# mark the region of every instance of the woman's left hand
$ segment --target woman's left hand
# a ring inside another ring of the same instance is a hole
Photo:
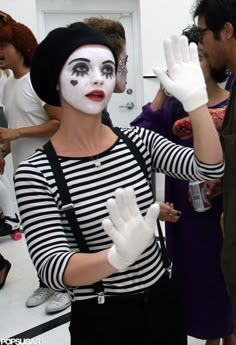
[[[166,203],[159,202],[160,209],[159,220],[164,221],[173,222],[177,222],[179,219],[181,215],[181,212],[175,209],[173,203],[166,202]]]

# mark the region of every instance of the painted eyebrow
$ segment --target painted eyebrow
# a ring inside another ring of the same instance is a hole
[[[74,60],[70,61],[68,65],[69,65],[74,62],[76,61],[80,61],[91,62],[89,59],[81,58],[75,58],[77,59],[72,59]]]
[[[83,58],[75,58],[77,59],[72,59],[74,60],[70,61],[68,65],[69,65],[74,62],[79,61],[83,61],[92,63],[91,62],[89,59]],[[110,63],[114,65],[115,67],[115,63],[111,60],[107,60],[102,63],[103,65],[107,63]]]
[[[115,67],[115,63],[111,60],[107,60],[102,63],[103,64],[110,63],[114,65]]]

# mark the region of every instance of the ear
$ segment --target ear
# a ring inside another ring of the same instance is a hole
[[[59,85],[57,83],[56,88],[56,90],[59,91]]]
[[[225,22],[224,27],[222,31],[223,38],[225,39],[229,39],[233,37],[234,37],[234,29],[233,25],[229,22]]]

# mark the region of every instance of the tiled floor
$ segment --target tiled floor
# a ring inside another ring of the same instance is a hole
[[[50,324],[56,325],[58,318],[65,320],[70,310],[69,308],[62,312],[52,315],[46,315],[45,310],[45,304],[34,308],[26,308],[24,303],[27,298],[37,286],[37,277],[35,271],[28,254],[24,238],[20,241],[14,241],[8,236],[4,237],[0,237],[0,252],[11,262],[12,266],[5,285],[0,291],[0,340],[16,336],[25,332],[29,335],[26,331],[33,329],[30,336],[32,344],[49,345],[70,345],[68,327],[68,322],[54,328],[49,331],[44,332],[44,322],[47,326]],[[189,338],[189,345],[203,345],[205,342],[193,338]]]

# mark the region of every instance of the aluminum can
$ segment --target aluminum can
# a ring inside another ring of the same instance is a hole
[[[211,207],[211,203],[207,197],[206,194],[207,189],[207,185],[206,182],[202,181],[190,181],[189,184],[189,189],[191,196],[194,209],[197,212],[204,212],[210,209]]]

